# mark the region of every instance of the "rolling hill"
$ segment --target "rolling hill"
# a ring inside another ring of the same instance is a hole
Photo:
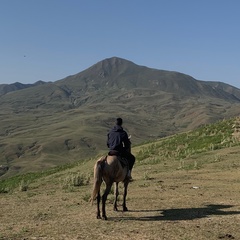
[[[109,192],[106,207],[108,222],[96,218],[96,202],[92,205],[89,201],[93,184],[93,166],[96,160],[80,161],[73,164],[67,164],[43,171],[16,176],[0,181],[1,212],[0,239],[72,239],[131,239],[135,240],[144,239],[170,239],[174,240],[193,239],[207,240],[212,239],[240,239],[239,224],[240,211],[239,206],[239,175],[240,163],[239,134],[240,118],[234,118],[201,127],[189,132],[177,134],[138,146],[132,149],[137,158],[133,171],[133,180],[128,186],[127,205],[129,211],[123,212],[121,207],[123,190],[123,184],[119,183],[119,211],[113,211],[114,191]]]
[[[219,82],[210,82],[197,80],[188,75],[176,72],[154,69],[137,65],[125,59],[114,57],[99,62],[81,72],[54,82],[37,84],[26,87],[11,88],[11,91],[1,91],[0,100],[1,111],[0,116],[1,125],[0,130],[0,165],[7,166],[8,170],[4,177],[31,171],[36,171],[63,164],[95,156],[106,152],[106,133],[112,126],[116,117],[121,116],[124,121],[124,127],[132,136],[133,144],[137,144],[177,133],[194,129],[202,125],[215,122],[221,119],[239,116],[240,112],[240,90],[227,84]]]

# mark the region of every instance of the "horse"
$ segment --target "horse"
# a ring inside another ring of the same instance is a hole
[[[111,154],[110,156],[109,153],[106,157],[102,157],[98,159],[94,166],[94,181],[92,195],[91,199],[93,204],[93,200],[97,199],[97,219],[101,219],[100,204],[101,199],[100,192],[101,185],[104,180],[106,186],[105,190],[102,196],[102,219],[107,221],[106,210],[106,202],[107,198],[112,186],[115,182],[115,198],[113,206],[113,211],[118,211],[117,204],[117,199],[119,194],[118,187],[119,182],[123,182],[124,186],[123,198],[123,202],[122,206],[124,211],[128,211],[128,208],[126,206],[126,201],[127,191],[128,185],[130,181],[129,177],[127,176],[129,169],[127,160],[118,155]],[[130,152],[130,149],[127,150]]]

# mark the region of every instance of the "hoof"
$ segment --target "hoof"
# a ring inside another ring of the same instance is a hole
[[[97,215],[97,219],[101,219],[101,216]]]
[[[128,209],[127,207],[123,207],[123,210],[124,212],[129,210]]]
[[[102,216],[103,221],[104,220],[107,220],[107,216]]]

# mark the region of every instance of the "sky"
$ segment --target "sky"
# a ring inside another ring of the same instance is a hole
[[[240,6],[240,0],[0,0],[0,84],[8,84],[16,82],[27,83],[33,83],[39,80],[46,81],[56,81],[84,70],[96,63],[110,57],[119,57],[134,62],[135,64],[152,68],[180,72],[191,76],[198,80],[223,82],[240,88],[240,16],[239,12]]]

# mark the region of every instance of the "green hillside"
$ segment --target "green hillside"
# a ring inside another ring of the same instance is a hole
[[[195,130],[166,137],[156,141],[134,146],[133,145],[132,151],[136,157],[136,165],[152,165],[162,163],[167,164],[172,161],[179,162],[179,166],[186,168],[192,168],[201,166],[201,162],[197,160],[186,165],[184,164],[184,160],[195,156],[199,157],[199,154],[240,145],[240,119],[239,117],[228,120],[223,120],[216,123],[203,126]],[[0,181],[0,192],[8,192],[19,185],[22,181],[29,184],[39,178],[45,177],[54,174],[63,172],[67,169],[73,169],[80,166],[92,164],[92,162],[98,158],[96,155],[94,158],[89,159],[83,158],[67,164],[63,164],[57,167],[51,167],[47,170],[34,172],[33,173],[29,172],[25,174],[20,174],[14,177],[10,177]],[[91,169],[87,169],[87,172],[91,172]],[[102,153],[106,155],[106,152]]]
[[[156,142],[147,144],[147,146],[141,146],[137,156],[138,161],[143,164],[148,163],[158,163],[158,161],[168,161],[172,159],[177,160],[182,160],[200,153],[235,146],[240,144],[239,140],[240,134],[240,127],[239,118],[235,118],[235,119],[219,121],[218,123],[203,126],[193,131],[188,132],[174,135],[168,137]]]

